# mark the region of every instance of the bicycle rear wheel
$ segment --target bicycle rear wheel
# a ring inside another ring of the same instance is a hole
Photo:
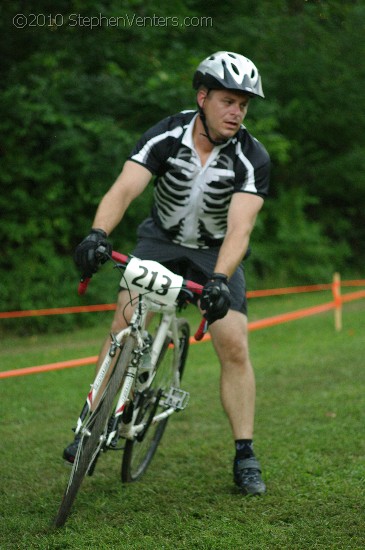
[[[171,345],[171,339],[167,337],[157,362],[157,372],[150,387],[136,397],[134,406],[139,409],[136,420],[136,424],[147,423],[147,427],[142,439],[127,440],[123,455],[121,473],[122,482],[131,482],[139,480],[148,467],[159,445],[168,421],[168,417],[154,424],[148,425],[148,421],[154,416],[165,410],[160,403],[160,398],[166,397],[171,387],[174,387],[174,349]],[[178,319],[178,331],[180,346],[178,361],[178,368],[181,379],[186,361],[189,347],[190,328],[188,322],[184,319]]]
[[[84,432],[88,430],[88,434],[82,436],[69,479],[60,507],[53,523],[55,527],[59,527],[63,526],[69,515],[73,504],[84,477],[95,466],[95,462],[103,445],[107,432],[109,419],[114,409],[114,403],[125,371],[130,361],[131,355],[135,346],[135,339],[129,335],[124,345],[104,393],[98,406],[88,419],[84,428]]]

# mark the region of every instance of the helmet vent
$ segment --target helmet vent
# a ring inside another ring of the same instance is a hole
[[[231,64],[231,66],[234,72],[239,76],[240,74],[240,72],[238,68],[235,64]]]
[[[254,69],[252,69],[251,76],[251,78],[254,78],[256,73]]]

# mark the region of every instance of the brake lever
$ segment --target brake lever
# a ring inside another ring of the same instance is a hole
[[[106,262],[107,260],[111,258],[111,257],[107,252],[107,248],[103,245],[99,245],[96,250],[95,253],[95,257],[97,261],[101,263],[101,264]]]

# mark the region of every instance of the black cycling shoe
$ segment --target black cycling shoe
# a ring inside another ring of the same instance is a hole
[[[81,437],[80,435],[76,435],[74,441],[71,443],[64,449],[63,454],[63,458],[68,462],[72,464],[74,463]]]
[[[244,495],[260,495],[266,493],[266,487],[261,477],[261,471],[259,462],[254,456],[249,458],[235,460],[233,469],[234,473],[234,481],[240,490]]]

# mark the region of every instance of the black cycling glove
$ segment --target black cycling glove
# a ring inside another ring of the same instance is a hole
[[[228,288],[228,283],[227,276],[219,273],[213,273],[211,278],[204,287],[200,303],[201,309],[205,311],[204,316],[210,325],[217,320],[223,318],[227,313],[230,307],[231,301],[230,292]]]
[[[106,232],[100,229],[92,229],[90,233],[76,248],[74,254],[74,260],[82,275],[87,277],[91,277],[93,273],[96,273],[100,264],[104,263],[108,259],[107,255],[111,255],[112,249],[111,243],[107,240],[107,236]],[[105,247],[106,256],[101,257],[96,254],[96,251],[99,246]]]

